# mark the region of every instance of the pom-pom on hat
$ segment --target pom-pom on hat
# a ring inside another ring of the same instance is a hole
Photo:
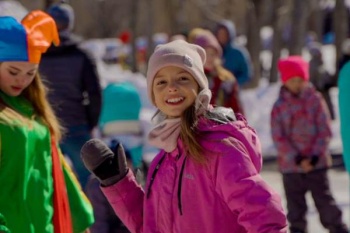
[[[200,90],[208,90],[208,80],[204,72],[203,65],[206,59],[206,54],[203,48],[197,45],[188,43],[182,40],[176,40],[166,44],[158,45],[155,49],[149,60],[147,74],[147,85],[149,98],[154,102],[152,96],[152,89],[153,81],[155,77],[159,70],[165,67],[170,66],[175,66],[183,69],[190,73],[195,79],[199,85]]]
[[[41,58],[41,54],[46,52],[46,51],[50,46],[52,42],[56,45],[60,44],[56,25],[53,19],[45,13],[37,10],[31,12],[25,16],[21,23],[17,22],[13,17],[6,16],[4,17],[0,17],[0,62],[9,61],[24,61],[38,64]]]
[[[288,81],[291,78],[295,77],[299,77],[306,81],[310,80],[309,79],[309,66],[308,62],[304,60],[301,56],[290,56],[284,59],[280,59],[278,62],[278,67],[281,77],[282,82],[284,83]]]

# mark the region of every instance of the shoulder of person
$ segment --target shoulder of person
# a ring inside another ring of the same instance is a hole
[[[248,50],[245,46],[239,45],[235,43],[232,43],[232,50],[238,54],[239,54],[246,58],[249,58],[250,54],[249,56],[249,52]]]
[[[231,137],[237,138],[239,141],[244,135],[243,131],[247,130],[252,134],[256,134],[256,131],[250,126],[245,118],[242,114],[235,114],[231,108],[217,107],[210,110],[205,114],[204,118],[199,126],[199,129],[203,135],[207,135],[204,137],[209,140],[214,139],[215,141]]]
[[[218,156],[213,157],[209,155],[219,155],[226,157],[223,159],[227,161],[242,163],[244,161],[251,161],[254,167],[257,171],[261,169],[261,147],[259,138],[255,130],[248,123],[244,116],[240,114],[234,114],[231,108],[217,107],[207,113],[206,119],[209,121],[209,126],[207,130],[204,134],[205,135],[201,144],[208,155],[215,160],[220,159]]]
[[[206,112],[206,118],[218,123],[223,124],[225,124],[229,122],[237,120],[235,114],[231,108],[221,107],[216,107]]]

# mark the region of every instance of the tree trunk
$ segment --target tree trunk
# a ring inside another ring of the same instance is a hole
[[[292,17],[291,24],[291,30],[289,44],[289,51],[290,55],[301,55],[303,46],[304,46],[306,31],[307,24],[307,20],[309,5],[308,1],[302,0],[294,0],[293,3]]]
[[[283,6],[283,5],[282,1],[274,1],[276,0],[272,1],[273,15],[272,19],[273,25],[272,24],[273,27],[272,56],[270,72],[270,77],[269,81],[270,83],[274,83],[278,81],[278,75],[277,64],[278,60],[280,57],[282,45],[282,27],[283,29],[285,22],[284,24],[283,16],[286,17],[286,10]]]
[[[150,57],[154,50],[153,36],[154,32],[153,26],[154,24],[154,20],[153,16],[154,12],[153,5],[153,0],[150,0],[148,3],[148,23],[147,28],[148,26],[147,35],[147,42],[148,40],[147,49],[147,55],[146,57],[148,62],[149,57]]]
[[[337,64],[342,54],[341,49],[343,41],[347,38],[349,25],[348,26],[348,22],[347,7],[346,9],[344,0],[336,0],[336,3],[335,8],[333,14],[333,26],[335,34],[336,57]]]
[[[45,9],[47,9],[56,1],[52,0],[45,0],[45,4],[44,5]]]
[[[132,61],[131,68],[132,72],[136,72],[138,71],[137,64],[137,48],[136,44],[137,26],[136,24],[137,20],[138,6],[139,0],[132,0],[131,3],[132,4],[131,9],[130,16],[131,14],[130,20],[131,38],[131,43],[132,51],[131,55],[132,57]]]
[[[247,27],[247,48],[250,54],[253,67],[253,75],[252,79],[245,87],[249,88],[253,88],[258,86],[261,75],[261,65],[260,61],[261,43],[260,35],[261,23],[260,19],[261,13],[261,8],[264,1],[262,0],[250,0],[247,6],[248,8],[246,13]]]
[[[312,5],[310,9],[310,16],[311,28],[310,28],[314,34],[315,38],[318,42],[322,42],[323,32],[324,13],[320,5],[320,0],[314,0],[310,3],[312,3]]]

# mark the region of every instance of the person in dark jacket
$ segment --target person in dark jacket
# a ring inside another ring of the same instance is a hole
[[[309,62],[309,70],[310,82],[313,84],[317,91],[321,93],[326,103],[332,120],[336,119],[335,118],[335,114],[330,94],[330,89],[336,85],[334,79],[330,73],[325,69],[323,58],[322,49],[322,45],[317,42],[311,42],[308,48],[311,58]]]
[[[71,6],[65,3],[57,3],[48,8],[48,12],[54,19],[58,28],[61,43],[59,47],[50,47],[47,53],[42,58],[42,62],[39,67],[44,79],[47,83],[50,91],[48,97],[58,117],[66,131],[65,137],[60,145],[63,153],[71,159],[74,169],[83,188],[88,180],[89,173],[85,168],[82,163],[79,156],[81,147],[85,141],[90,139],[92,130],[97,124],[99,118],[101,107],[101,88],[93,60],[89,57],[88,53],[80,48],[78,37],[71,33],[74,23],[74,12]]]

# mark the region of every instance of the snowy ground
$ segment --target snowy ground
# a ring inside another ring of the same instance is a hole
[[[331,191],[336,202],[339,207],[343,213],[343,221],[349,228],[350,224],[350,219],[349,182],[349,175],[342,167],[330,169],[328,174],[329,178]],[[261,174],[265,181],[281,196],[283,205],[286,211],[286,202],[281,175],[277,168],[277,164],[274,162],[265,162]],[[307,193],[306,197],[307,199],[308,210],[307,215],[308,229],[310,233],[329,233],[321,224],[319,218],[318,212],[315,206],[310,193]]]

